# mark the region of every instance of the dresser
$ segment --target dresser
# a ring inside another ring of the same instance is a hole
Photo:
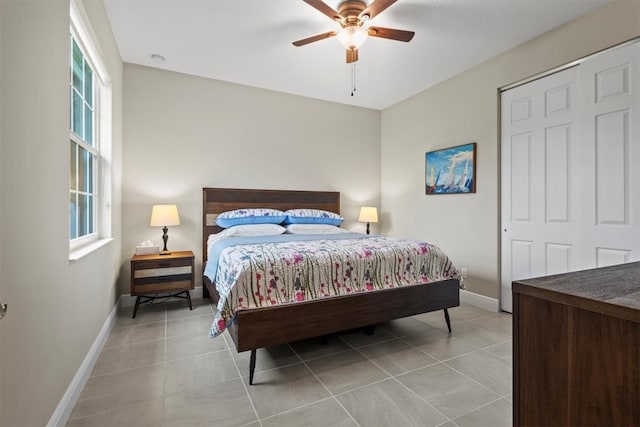
[[[627,264],[513,282],[513,405],[514,426],[640,426],[640,261]]]
[[[192,251],[172,251],[171,254],[163,255],[156,254],[152,255],[134,255],[131,259],[130,295],[137,296],[132,318],[135,318],[139,305],[157,298],[175,297],[187,299],[191,310],[192,306],[189,290],[194,289],[194,255]]]

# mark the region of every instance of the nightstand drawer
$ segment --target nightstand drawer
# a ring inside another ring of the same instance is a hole
[[[152,281],[148,281],[144,279],[138,281],[137,279],[135,285],[135,294],[131,295],[142,295],[158,293],[171,292],[192,289],[191,283],[191,279],[185,280],[178,280],[174,277],[169,278],[156,278]]]
[[[142,284],[151,283],[163,283],[168,282],[187,281],[191,281],[192,274],[189,272],[181,274],[161,275],[146,276],[138,277],[134,277],[134,285],[137,287]]]
[[[193,261],[189,258],[172,258],[174,259],[158,260],[152,260],[136,261],[136,270],[144,270],[159,269],[173,267],[187,266],[191,266]]]
[[[187,266],[178,267],[156,268],[142,269],[136,268],[134,272],[134,279],[149,277],[171,276],[187,274],[186,275],[192,274],[192,268],[190,264]]]

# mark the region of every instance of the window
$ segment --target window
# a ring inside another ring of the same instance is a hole
[[[96,233],[96,199],[98,195],[96,189],[96,166],[99,162],[99,144],[94,135],[96,111],[94,106],[95,92],[93,81],[93,71],[72,33],[71,38],[70,108],[70,240],[90,236]]]
[[[69,43],[70,48],[69,69],[69,178],[69,226],[70,248],[72,252],[93,242],[110,237],[111,229],[110,197],[111,189],[110,181],[111,135],[111,87],[109,78],[101,58],[99,46],[96,41],[81,3],[72,0],[70,10],[71,22]]]

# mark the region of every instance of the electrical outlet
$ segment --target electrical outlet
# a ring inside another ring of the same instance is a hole
[[[467,268],[461,268],[461,272],[462,278],[466,278],[468,277],[468,273]]]

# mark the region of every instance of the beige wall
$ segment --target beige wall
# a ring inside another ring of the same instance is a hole
[[[116,285],[121,246],[120,235],[120,178],[115,179],[113,190],[113,242],[75,263],[69,263],[68,234],[69,149],[68,134],[69,0],[2,0],[0,22],[2,62],[0,67],[2,102],[0,189],[2,197],[0,220],[0,244],[2,255],[2,298],[10,307],[7,317],[0,322],[0,425],[41,426],[48,422],[111,311],[119,294]],[[99,40],[113,83],[113,116],[114,164],[121,163],[122,83],[122,64],[108,24],[101,0],[83,0]]]
[[[149,227],[151,205],[162,203],[177,203],[182,224],[169,230],[169,249],[192,249],[198,263],[197,286],[201,286],[201,231],[202,187],[213,187],[316,190],[332,190],[342,192],[341,207],[347,228],[363,231],[365,226],[356,221],[360,206],[364,204],[379,205],[380,180],[380,111],[353,107],[134,65],[126,64],[124,68],[125,93],[124,100],[125,127],[123,204],[122,293],[129,294],[129,259],[138,243],[147,239],[161,245],[161,230]]]
[[[467,290],[493,298],[499,298],[499,134],[499,101],[498,88],[561,65],[640,35],[640,2],[636,0],[623,0],[612,3],[545,34],[392,107],[382,112],[381,155],[381,199],[384,233],[426,239],[440,245],[458,266],[468,268]],[[426,151],[477,141],[477,193],[469,195],[424,196],[424,156]]]

